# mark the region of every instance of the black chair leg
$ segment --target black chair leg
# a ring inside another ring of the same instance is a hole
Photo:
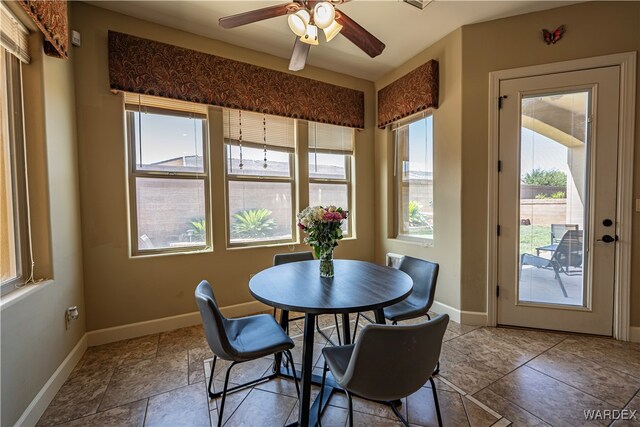
[[[211,388],[212,387],[215,369],[216,362],[218,357],[214,355],[209,382],[208,389],[208,393],[210,398],[212,399],[216,396],[215,395]]]
[[[358,311],[356,318],[353,334],[353,340],[355,341],[356,334],[358,329],[360,317],[361,317],[361,313],[359,312]]]
[[[434,382],[432,377],[430,377],[429,380],[431,385],[434,398],[434,400],[438,422],[439,427],[443,426],[440,409],[437,394],[435,382]]]
[[[353,406],[352,397],[351,393],[345,390],[345,392],[348,398],[348,409],[349,415],[348,413],[349,421],[349,427],[353,427],[354,423],[353,416],[354,418]]]
[[[397,418],[400,420],[405,427],[410,427],[410,426],[407,421],[400,413],[396,407],[403,402],[399,401],[399,404],[397,402],[393,401],[394,402],[388,402]]]
[[[324,331],[320,328],[318,318],[319,320],[319,316],[316,316],[316,331],[326,339],[332,346],[336,345]],[[334,314],[334,317],[335,323],[338,339],[338,345],[342,345],[337,316],[337,314]]]
[[[222,427],[223,415],[224,408],[226,397],[227,391],[231,368],[237,363],[233,362],[228,368],[226,372],[224,385],[223,389],[221,402],[220,407],[218,413],[218,427]]]
[[[300,391],[297,376],[293,359],[292,354],[290,350],[286,350],[285,353],[287,357],[287,358],[290,362],[292,367],[291,371],[294,378],[294,383],[295,383],[298,399],[300,402]]]
[[[326,373],[328,369],[326,362],[325,361],[323,368],[323,372],[322,379],[320,387],[319,400],[320,404],[318,406],[318,415],[317,420],[318,426],[322,427],[321,426],[322,406],[323,396],[326,379]]]
[[[439,374],[440,370],[440,363],[438,360],[436,367],[436,368],[432,374],[433,376],[434,374],[434,376]]]

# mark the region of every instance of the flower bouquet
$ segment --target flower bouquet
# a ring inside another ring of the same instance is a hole
[[[334,277],[333,255],[333,251],[343,237],[341,226],[343,220],[347,219],[349,212],[333,205],[326,207],[319,206],[307,207],[297,215],[298,223],[298,227],[309,235],[304,239],[304,243],[308,244],[314,248],[315,255],[320,261],[320,275],[323,277]]]

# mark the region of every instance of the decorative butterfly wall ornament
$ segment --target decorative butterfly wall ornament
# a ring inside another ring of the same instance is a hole
[[[553,44],[554,44],[559,40],[561,39],[565,31],[565,27],[566,26],[562,25],[555,30],[556,31],[551,32],[546,29],[542,29],[543,37],[545,41],[548,45]]]

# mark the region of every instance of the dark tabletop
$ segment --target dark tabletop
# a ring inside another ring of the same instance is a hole
[[[272,267],[262,271],[254,276],[249,283],[250,292],[258,300],[268,305],[285,310],[318,314],[325,313],[349,313],[379,309],[400,301],[411,293],[413,285],[412,279],[400,270],[367,262],[351,260],[335,260],[335,278],[322,278],[319,274],[319,260],[290,263]]]

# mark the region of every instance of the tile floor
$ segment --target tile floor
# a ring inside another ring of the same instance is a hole
[[[584,410],[627,409],[640,412],[640,344],[624,343],[605,338],[518,329],[475,327],[451,322],[446,333],[441,360],[441,374],[435,379],[445,426],[546,426],[609,425],[612,421],[600,419],[586,420]],[[201,327],[192,327],[89,348],[40,420],[37,426],[216,426],[219,400],[208,400],[205,379],[210,374],[212,354],[208,348]],[[298,407],[295,390],[292,381],[277,379],[230,395],[227,399],[224,414],[225,426],[281,426],[296,420]],[[426,385],[403,401],[402,412],[413,426],[437,426],[430,386]],[[354,421],[357,426],[401,426],[387,406],[356,398]],[[347,420],[346,397],[334,393],[323,415],[323,426],[345,426]],[[232,371],[231,382],[240,383],[258,376],[271,369],[272,360],[268,358],[239,365]],[[301,320],[291,324],[291,334],[295,341],[294,358],[299,361],[301,356]],[[320,351],[328,343],[317,333],[314,352],[317,373],[323,363]],[[216,366],[214,386],[221,387],[227,364],[219,361]],[[321,316],[321,325],[335,338],[333,316]],[[617,420],[613,426],[640,426],[640,414],[634,420]],[[313,397],[319,391],[313,387]]]

